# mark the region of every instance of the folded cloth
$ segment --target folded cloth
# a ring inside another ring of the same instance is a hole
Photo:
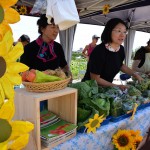
[[[65,30],[78,23],[79,21],[79,17],[76,7],[74,0],[47,0],[47,3],[46,16],[48,19],[48,23],[51,24],[51,18],[54,18],[54,21],[56,25],[58,25],[60,30]]]
[[[121,74],[120,77],[121,80],[124,81],[131,78],[131,76],[127,74]]]

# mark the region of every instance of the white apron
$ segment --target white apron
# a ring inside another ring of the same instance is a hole
[[[140,69],[144,70],[145,74],[146,72],[150,72],[150,53],[145,53],[145,61],[143,65]]]

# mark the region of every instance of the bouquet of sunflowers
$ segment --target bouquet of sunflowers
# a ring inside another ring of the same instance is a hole
[[[142,141],[143,137],[142,138],[141,134],[139,130],[133,131],[135,130],[123,130],[119,129],[117,132],[117,133],[114,134],[112,138],[112,141],[114,145],[114,149],[117,150],[136,150],[141,141]]]

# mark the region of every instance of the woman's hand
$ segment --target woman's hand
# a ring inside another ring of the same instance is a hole
[[[137,79],[140,84],[144,79],[137,73],[134,73],[133,76],[133,77]]]
[[[116,85],[123,91],[124,91],[128,88],[130,88],[128,86],[124,85]]]

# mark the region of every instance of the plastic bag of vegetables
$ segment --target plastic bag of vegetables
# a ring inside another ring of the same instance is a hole
[[[135,87],[142,92],[148,89],[150,82],[150,80],[148,79],[144,79],[146,80],[141,81],[141,83],[139,83],[135,84]]]
[[[136,88],[133,86],[129,86],[128,90],[128,94],[131,96],[140,96],[142,94],[141,91],[140,91]]]
[[[115,99],[111,102],[110,107],[110,115],[114,117],[117,117],[123,114],[122,103],[122,99],[118,97],[114,98]]]

